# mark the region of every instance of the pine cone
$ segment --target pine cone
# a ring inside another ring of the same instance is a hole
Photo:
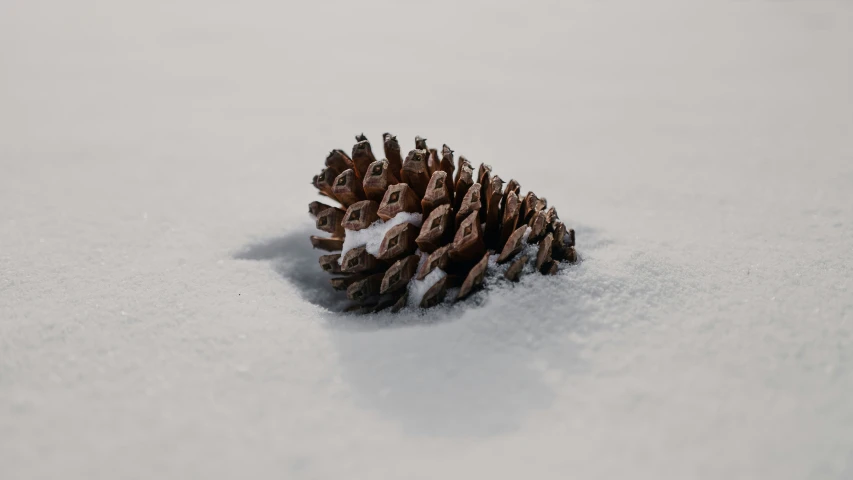
[[[313,247],[335,253],[321,256],[319,262],[322,269],[334,275],[330,280],[332,288],[345,291],[352,304],[346,311],[371,312],[389,308],[395,312],[408,305],[428,308],[450,299],[459,300],[482,287],[487,274],[502,274],[509,281],[517,281],[531,259],[536,272],[548,275],[557,273],[560,262],[576,263],[575,232],[560,221],[554,207],[548,208],[547,200],[529,192],[522,197],[519,182],[512,180],[505,184],[489,165],[481,164],[476,172],[468,160],[460,156],[454,169],[454,151],[444,144],[440,152],[428,148],[424,138],[416,137],[415,146],[403,159],[396,137],[386,132],[383,137],[385,159],[377,160],[366,137],[358,134],[350,157],[343,150],[333,150],[326,158],[325,167],[312,181],[320,194],[341,205],[336,206],[316,201],[309,204],[309,211],[316,219],[316,227],[332,237],[311,236]]]

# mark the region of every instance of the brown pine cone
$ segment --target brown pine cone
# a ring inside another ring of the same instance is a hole
[[[311,236],[313,247],[335,253],[320,256],[320,268],[332,274],[331,288],[345,291],[353,304],[345,310],[365,313],[390,308],[394,313],[407,306],[427,308],[444,302],[462,299],[483,286],[487,276],[501,276],[510,281],[518,281],[526,266],[545,275],[555,275],[561,262],[576,263],[575,233],[558,218],[556,209],[532,192],[522,195],[519,183],[513,179],[506,183],[484,163],[476,170],[468,160],[460,156],[454,173],[454,151],[444,144],[440,152],[427,148],[426,139],[416,136],[415,147],[403,158],[396,137],[387,133],[383,135],[385,159],[377,160],[366,136],[358,135],[350,157],[343,150],[333,150],[326,158],[325,167],[313,180],[314,187],[333,204],[316,201],[309,204],[309,211],[316,219],[316,227],[332,237]]]

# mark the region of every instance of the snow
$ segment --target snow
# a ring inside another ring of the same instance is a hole
[[[440,268],[436,268],[423,278],[423,280],[412,279],[408,285],[408,306],[414,308],[418,308],[426,292],[448,274]],[[422,255],[420,265],[427,259],[427,255]]]
[[[400,212],[386,222],[380,219],[376,221],[366,228],[356,231],[347,229],[341,254],[340,262],[349,250],[362,246],[366,246],[367,252],[377,257],[383,239],[388,231],[395,226],[405,223],[409,223],[421,227],[423,214],[419,213]]]
[[[0,479],[195,478],[381,479],[386,478],[850,479],[853,474],[853,142],[853,10],[849,1],[673,0],[430,2],[204,2],[193,0],[138,2],[9,0],[0,20]],[[343,295],[330,290],[307,237],[316,231],[304,214],[315,195],[309,183],[331,148],[349,149],[362,130],[378,149],[382,132],[394,132],[406,149],[421,134],[432,148],[443,144],[546,198],[576,232],[582,262],[551,277],[524,274],[518,284],[496,282],[457,306],[364,317],[334,315]]]

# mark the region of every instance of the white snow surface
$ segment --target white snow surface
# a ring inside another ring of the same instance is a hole
[[[462,0],[411,3],[388,0],[289,2],[6,0],[0,11],[0,479],[230,478],[347,479],[521,478],[542,479],[853,479],[853,3],[848,1],[656,0],[481,2]],[[546,198],[576,232],[582,262],[551,278],[529,274],[513,285],[496,281],[458,305],[360,317],[333,313],[345,299],[331,290],[307,238],[316,231],[305,217],[307,203],[318,198],[309,183],[331,148],[350,149],[355,135],[364,131],[378,152],[383,131],[394,132],[407,150],[421,134],[432,148],[444,144]]]
[[[366,246],[367,252],[374,256],[378,255],[382,241],[388,231],[395,226],[405,223],[410,223],[418,227],[421,227],[423,215],[420,213],[400,212],[389,220],[387,222],[380,219],[376,221],[366,228],[356,231],[347,229],[339,263],[343,260],[343,256],[350,250],[362,246]]]

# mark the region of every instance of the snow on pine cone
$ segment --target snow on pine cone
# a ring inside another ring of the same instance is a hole
[[[576,262],[575,233],[560,220],[554,207],[548,208],[546,199],[529,192],[522,197],[519,183],[512,179],[507,184],[484,163],[477,169],[462,155],[454,169],[454,152],[445,144],[440,152],[427,147],[426,139],[415,137],[415,147],[403,159],[397,137],[387,133],[383,137],[385,159],[377,160],[369,142],[363,134],[358,136],[350,157],[343,150],[333,150],[326,159],[325,166],[312,182],[320,194],[341,204],[335,206],[316,201],[309,204],[309,211],[316,219],[316,226],[331,237],[311,236],[313,247],[335,253],[319,257],[320,268],[335,276],[329,280],[333,289],[344,290],[353,304],[347,311],[372,312],[390,307],[395,313],[407,305],[427,308],[445,301],[462,299],[482,286],[487,273],[501,272],[509,281],[517,281],[527,265],[544,274],[556,274],[560,261]]]

